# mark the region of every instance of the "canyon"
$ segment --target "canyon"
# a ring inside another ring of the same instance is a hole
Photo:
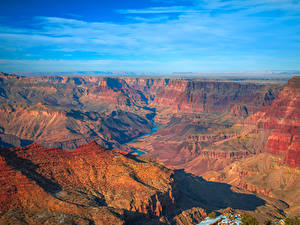
[[[185,136],[190,135],[215,136],[221,140],[225,136],[234,135],[240,129],[233,126],[238,122],[260,110],[264,105],[269,105],[278,94],[281,88],[280,84],[261,84],[230,81],[198,79],[143,78],[119,77],[66,77],[62,76],[44,77],[24,77],[7,74],[0,75],[1,91],[0,99],[1,107],[1,122],[0,126],[1,138],[1,146],[6,147],[15,147],[24,146],[30,142],[40,143],[46,146],[73,149],[92,140],[96,140],[100,144],[109,148],[115,147],[129,149],[126,143],[152,130],[155,121],[162,135],[166,136],[172,127],[187,130]],[[216,128],[220,130],[213,133],[205,130]]]
[[[259,221],[284,218],[288,216],[299,216],[300,191],[300,77],[295,76],[286,83],[282,82],[210,79],[206,78],[181,78],[69,76],[41,76],[29,77],[0,73],[0,103],[1,191],[1,223],[20,224],[30,223],[35,224],[62,222],[68,224],[197,224],[211,211],[222,212],[229,209],[241,213],[246,212],[256,216]],[[39,193],[36,197],[32,197],[34,192]]]
[[[261,195],[257,195],[222,183],[214,182],[209,182],[201,178],[181,171],[169,169],[151,158],[144,157],[140,158],[114,150],[107,150],[93,141],[85,145],[80,146],[72,151],[55,148],[46,148],[37,144],[32,144],[26,147],[5,149],[1,149],[0,156],[0,196],[1,202],[0,209],[1,213],[0,224],[137,224],[197,224],[207,216],[207,212],[214,210],[221,212],[231,209],[239,213],[250,212],[263,219],[268,218],[284,218],[284,211],[288,205],[276,199]]]
[[[290,206],[288,212],[291,215],[299,215],[300,211],[299,207],[300,203],[299,192],[300,188],[300,175],[299,171],[300,161],[300,126],[300,77],[295,77],[289,80],[278,96],[270,106],[265,107],[260,111],[244,120],[244,125],[248,131],[248,135],[256,134],[267,137],[263,143],[264,148],[263,152],[233,163],[227,166],[220,171],[210,171],[203,175],[208,180],[220,181],[259,193],[285,200]]]

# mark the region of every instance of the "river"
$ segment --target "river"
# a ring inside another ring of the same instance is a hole
[[[144,134],[136,138],[135,138],[126,144],[131,143],[132,143],[143,137],[149,136],[158,131],[158,127],[155,123],[152,129],[149,133]],[[145,154],[145,152],[135,148],[132,148],[133,152],[133,154],[137,155],[138,156]]]

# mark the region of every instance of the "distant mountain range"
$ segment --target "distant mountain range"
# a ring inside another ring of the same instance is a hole
[[[224,72],[174,72],[169,74],[163,73],[141,72],[119,71],[81,71],[67,72],[69,71],[63,72],[15,72],[14,74],[25,76],[86,76],[144,76],[163,77],[167,77],[198,78],[208,78],[213,79],[220,78],[225,79],[223,78],[230,79],[253,79],[270,80],[274,79],[278,80],[287,80],[294,76],[300,75],[300,71],[296,70],[285,70],[275,71],[269,70],[271,71],[246,71]]]

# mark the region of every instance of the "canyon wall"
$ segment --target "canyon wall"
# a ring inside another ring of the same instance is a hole
[[[237,190],[232,190],[229,185],[220,183],[208,182],[199,177],[193,176],[182,171],[176,171],[169,169],[150,158],[144,157],[136,157],[130,154],[124,155],[115,150],[109,150],[99,146],[96,142],[83,145],[72,151],[55,148],[46,148],[37,144],[32,144],[26,147],[10,149],[0,149],[0,224],[56,224],[60,223],[69,224],[185,224],[197,224],[207,216],[207,212],[214,210],[222,211],[227,208],[232,208],[240,212],[250,211],[260,216],[264,219],[269,218],[284,217],[286,205],[275,199],[254,195],[248,192]]]
[[[171,121],[172,115],[191,113],[202,113],[206,114],[223,113],[229,113],[234,118],[244,118],[256,112],[262,107],[270,104],[277,95],[280,86],[272,85],[213,80],[154,78],[108,77],[92,77],[84,76],[80,77],[50,76],[24,77],[0,73],[0,109],[1,113],[0,124],[1,145],[5,147],[22,146],[30,142],[36,142],[45,146],[49,146],[73,149],[82,144],[87,143],[91,140],[95,140],[102,145],[111,148],[115,147],[129,150],[125,143],[143,134],[150,132],[153,126],[153,120],[159,124],[165,124]]]
[[[206,179],[214,181],[220,181],[257,193],[265,194],[264,195],[281,199],[289,204],[289,209],[287,212],[289,216],[296,216],[300,214],[299,206],[300,204],[300,173],[299,169],[300,163],[300,147],[299,143],[300,131],[300,77],[295,77],[288,81],[288,82],[271,105],[263,108],[258,112],[247,118],[244,122],[243,128],[244,132],[255,137],[258,140],[257,136],[265,136],[264,141],[260,144],[263,148],[262,153],[245,158],[239,159],[225,167],[219,171],[210,171],[203,174]]]
[[[278,95],[271,95],[272,91],[268,91],[264,93],[264,100],[259,105],[256,101],[262,98],[253,98],[253,101],[249,101],[246,109],[240,104],[221,112],[216,111],[208,113],[203,113],[184,114],[180,112],[173,113],[170,119],[155,133],[151,137],[143,138],[139,142],[131,144],[133,147],[143,149],[152,155],[168,165],[177,168],[184,168],[188,171],[193,173],[199,175],[211,170],[220,170],[235,161],[263,152],[268,152],[284,157],[283,162],[294,167],[298,167],[300,158],[299,152],[300,150],[299,144],[300,98],[299,93],[300,81],[299,77],[294,77],[282,88],[276,89]],[[249,111],[251,104],[255,104],[259,110]],[[224,109],[229,104],[220,103]],[[247,95],[247,101],[253,97]],[[215,87],[211,93],[216,92]],[[213,108],[213,103],[209,108]],[[230,90],[228,95],[230,98]],[[228,94],[224,94],[225,98]]]
[[[289,208],[285,210],[288,216],[292,217],[300,214],[299,204],[300,206],[300,172],[299,167],[292,167],[285,163],[282,157],[269,153],[261,153],[256,155],[238,160],[227,166],[223,170],[215,171],[210,171],[203,174],[203,177],[208,180],[222,182],[256,193],[275,198],[280,199],[288,204]]]
[[[33,144],[23,148],[15,149],[1,149],[1,175],[0,179],[1,189],[0,197],[1,223],[9,219],[10,224],[13,219],[12,214],[16,217],[16,221],[33,224],[47,223],[59,223],[60,219],[68,223],[73,222],[80,224],[90,223],[101,224],[124,224],[125,220],[130,220],[132,216],[139,216],[155,220],[166,215],[166,212],[171,212],[175,210],[174,189],[174,180],[172,171],[153,162],[146,163],[140,160],[128,158],[119,153],[104,149],[92,141],[87,145],[81,146],[73,151],[67,151],[54,148],[45,148],[37,144]]]
[[[300,166],[300,77],[295,77],[290,80],[277,97],[269,107],[265,107],[259,112],[249,117],[245,122],[245,126],[254,126],[255,131],[262,131],[269,134],[265,144],[265,148],[264,151],[281,156],[283,157],[285,162],[291,166]]]
[[[89,224],[133,224],[137,221],[142,223],[150,219],[150,223],[179,224],[198,223],[206,216],[206,212],[228,208],[254,212],[262,218],[281,218],[287,215],[297,215],[299,202],[298,198],[300,155],[299,127],[300,123],[300,78],[295,76],[284,86],[277,84],[212,80],[155,78],[111,77],[67,77],[63,76],[45,77],[23,77],[0,73],[0,147],[28,146],[14,149],[1,149],[0,162],[1,206],[1,223],[57,223],[61,221],[68,223]],[[139,158],[127,153],[135,151],[135,149],[145,151],[147,156]],[[168,169],[148,156],[154,157],[170,167],[187,171]],[[195,175],[202,175],[209,180],[224,182],[235,186],[215,182],[209,182]],[[288,202],[290,208],[283,202],[274,198]],[[77,149],[73,151],[60,150],[63,149]],[[151,135],[142,136],[150,131]],[[152,131],[157,125],[158,131]],[[99,144],[112,150],[107,150]],[[256,192],[256,196],[249,193]]]
[[[220,168],[243,155],[248,155],[266,151],[284,156],[287,163],[294,166],[299,166],[299,77],[292,78],[281,92],[282,87],[278,84],[274,84],[213,80],[189,79],[110,77],[66,77],[62,76],[44,77],[23,77],[5,74],[1,74],[0,79],[1,87],[0,104],[0,130],[1,144],[8,147],[24,145],[33,141],[48,146],[73,149],[92,140],[96,140],[100,144],[109,148],[119,148],[130,151],[130,146],[125,144],[145,133],[150,132],[156,122],[160,130],[141,143],[134,146],[146,151],[169,165],[190,168],[193,172],[197,171],[195,164],[201,164],[211,156],[212,162],[206,165],[216,165],[214,155],[218,155],[225,160],[213,169]]]

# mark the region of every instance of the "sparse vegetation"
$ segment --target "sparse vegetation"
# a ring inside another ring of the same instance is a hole
[[[209,213],[208,216],[208,217],[213,219],[216,218],[216,212],[213,211]]]
[[[272,221],[270,220],[266,220],[264,223],[264,225],[272,225]]]
[[[288,225],[300,225],[300,220],[296,217],[292,218],[286,218],[285,220],[285,224]]]
[[[226,174],[223,172],[220,173],[220,174],[223,179],[227,178],[226,177]]]
[[[258,225],[258,221],[252,216],[248,214],[245,214],[243,215],[241,221],[242,219],[242,225]]]

